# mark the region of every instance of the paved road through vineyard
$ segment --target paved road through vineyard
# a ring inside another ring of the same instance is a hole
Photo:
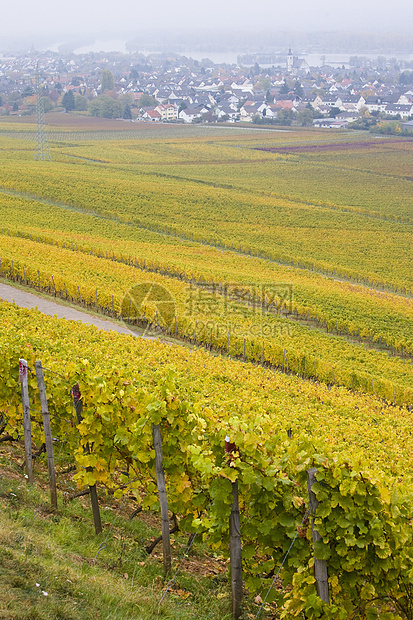
[[[0,283],[0,299],[10,302],[13,302],[20,307],[29,308],[33,308],[37,307],[40,312],[50,316],[57,315],[58,318],[64,318],[68,320],[77,321],[93,325],[105,331],[112,331],[150,339],[154,339],[154,337],[143,334],[135,333],[126,327],[75,309],[35,295],[25,291],[6,284]]]

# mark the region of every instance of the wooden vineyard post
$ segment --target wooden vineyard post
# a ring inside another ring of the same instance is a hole
[[[102,532],[102,527],[99,506],[96,487],[96,484],[89,486],[91,499],[92,510],[94,522],[95,529],[95,533],[98,534]],[[79,425],[82,421],[83,403],[82,403],[80,391],[78,382],[72,388],[72,395],[77,417],[78,423]],[[87,445],[84,449],[85,452],[89,452],[89,446]],[[92,471],[91,466],[86,470]]]
[[[157,483],[160,503],[162,527],[163,561],[164,574],[167,575],[171,573],[171,552],[170,541],[169,518],[165,477],[163,465],[162,440],[161,438],[160,425],[152,424],[152,430],[155,453],[155,459]]]
[[[315,575],[317,583],[317,591],[320,598],[329,605],[329,597],[328,576],[327,565],[326,561],[315,558],[314,563]],[[314,525],[314,517],[319,503],[312,489],[312,485],[316,482],[316,476],[317,468],[312,468],[307,471],[307,479],[310,511],[312,516],[312,538],[314,543],[322,540],[320,535]]]
[[[286,349],[284,348],[283,356],[282,365],[282,372],[284,372],[285,365]]]
[[[53,444],[51,432],[49,413],[42,366],[41,360],[35,362],[36,375],[40,398],[44,430],[48,467],[49,482],[51,501],[51,505],[57,509],[57,498],[56,481],[53,448]]]
[[[28,389],[27,366],[27,361],[21,358],[19,360],[19,380],[21,384],[21,389],[23,412],[24,444],[25,442],[25,456],[26,470],[29,483],[33,482],[32,454],[31,439],[31,426],[30,409]]]
[[[238,481],[232,482],[232,492],[233,500],[231,510],[229,523],[230,545],[230,560],[231,582],[232,606],[232,616],[233,620],[239,620],[242,615],[243,584],[242,579],[242,553],[238,490]],[[237,450],[235,444],[231,443],[229,437],[225,437],[225,454],[229,455]]]

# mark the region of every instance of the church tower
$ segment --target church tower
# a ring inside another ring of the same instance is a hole
[[[287,57],[287,72],[291,73],[293,70],[293,64],[294,60],[291,48],[289,48],[289,51]]]

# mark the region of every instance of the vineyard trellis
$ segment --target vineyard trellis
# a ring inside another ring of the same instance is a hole
[[[257,420],[232,419],[232,434],[224,448],[222,434],[228,426],[214,415],[204,416],[181,396],[173,375],[168,371],[150,386],[150,392],[138,390],[122,376],[108,375],[104,380],[111,388],[102,390],[102,379],[86,364],[74,373],[46,371],[48,398],[54,413],[51,420],[53,437],[66,431],[61,423],[71,406],[73,427],[65,449],[73,458],[77,468],[76,478],[81,486],[105,485],[121,498],[132,492],[147,509],[157,507],[155,458],[152,454],[154,424],[163,429],[162,443],[169,509],[180,516],[180,530],[200,533],[224,552],[231,530],[230,522],[237,510],[234,489],[239,488],[239,525],[235,525],[237,543],[243,542],[243,576],[250,591],[266,593],[266,600],[276,600],[286,617],[300,609],[310,618],[316,618],[322,612],[326,618],[349,618],[355,609],[376,610],[381,616],[407,619],[408,593],[405,586],[411,578],[407,567],[413,558],[413,542],[410,530],[410,500],[398,492],[392,496],[386,488],[345,459],[330,458],[316,451],[304,437],[266,435],[263,428],[257,437]],[[33,369],[41,366],[33,358],[26,363],[32,406],[33,440],[42,442],[44,428],[36,406],[40,397]],[[316,561],[329,564],[330,600],[316,594],[316,579],[326,582],[325,578],[312,575],[313,556],[311,530]],[[291,591],[281,597],[278,591],[269,592],[262,573],[275,574],[279,566],[284,584],[292,584]],[[19,419],[9,410],[7,431],[15,437],[20,431]],[[75,378],[79,386],[74,403],[82,402],[82,419],[78,418],[70,397]],[[303,529],[308,510],[308,505],[315,520],[306,533]],[[240,618],[239,598],[234,594],[233,618]],[[307,471],[312,464],[317,468],[317,479],[309,481]],[[319,503],[315,508],[306,495],[313,493]],[[130,471],[119,478],[119,470]],[[13,380],[8,390],[16,388]],[[320,537],[313,537],[316,528]],[[360,592],[360,580],[365,584]]]
[[[25,285],[104,315],[121,320],[127,324],[176,338],[240,360],[251,361],[287,374],[293,374],[306,379],[323,382],[329,385],[342,385],[352,390],[360,390],[374,395],[396,405],[400,404],[411,408],[413,404],[413,390],[396,385],[385,378],[374,377],[364,372],[349,372],[341,373],[341,377],[336,376],[336,372],[340,365],[340,360],[328,369],[322,360],[313,359],[309,365],[305,354],[301,356],[292,351],[291,357],[286,347],[272,343],[270,347],[266,347],[265,340],[256,338],[248,341],[242,336],[232,336],[228,326],[224,340],[218,328],[207,330],[207,326],[200,321],[191,322],[183,317],[174,316],[171,324],[160,323],[157,309],[154,316],[146,315],[147,309],[138,314],[136,306],[131,305],[130,299],[116,310],[113,295],[104,294],[108,302],[100,300],[98,289],[82,295],[79,285],[75,285],[77,296],[69,295],[66,284],[62,284],[63,288],[57,288],[53,275],[41,285],[41,275],[39,269],[33,280],[28,275],[24,265],[20,266],[21,276],[13,260],[8,262],[0,259],[0,276]],[[120,261],[137,266],[138,261],[121,257]],[[214,290],[223,291],[226,286],[214,283]],[[199,281],[198,286],[206,285]],[[317,368],[323,368],[322,374]],[[111,260],[119,260],[113,256]],[[267,303],[262,299],[259,303]]]

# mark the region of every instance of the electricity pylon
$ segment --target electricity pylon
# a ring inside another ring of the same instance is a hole
[[[47,140],[44,123],[44,111],[43,102],[41,94],[39,68],[37,63],[36,72],[36,116],[37,122],[36,137],[34,159],[44,161],[46,160],[51,161],[50,149]]]

